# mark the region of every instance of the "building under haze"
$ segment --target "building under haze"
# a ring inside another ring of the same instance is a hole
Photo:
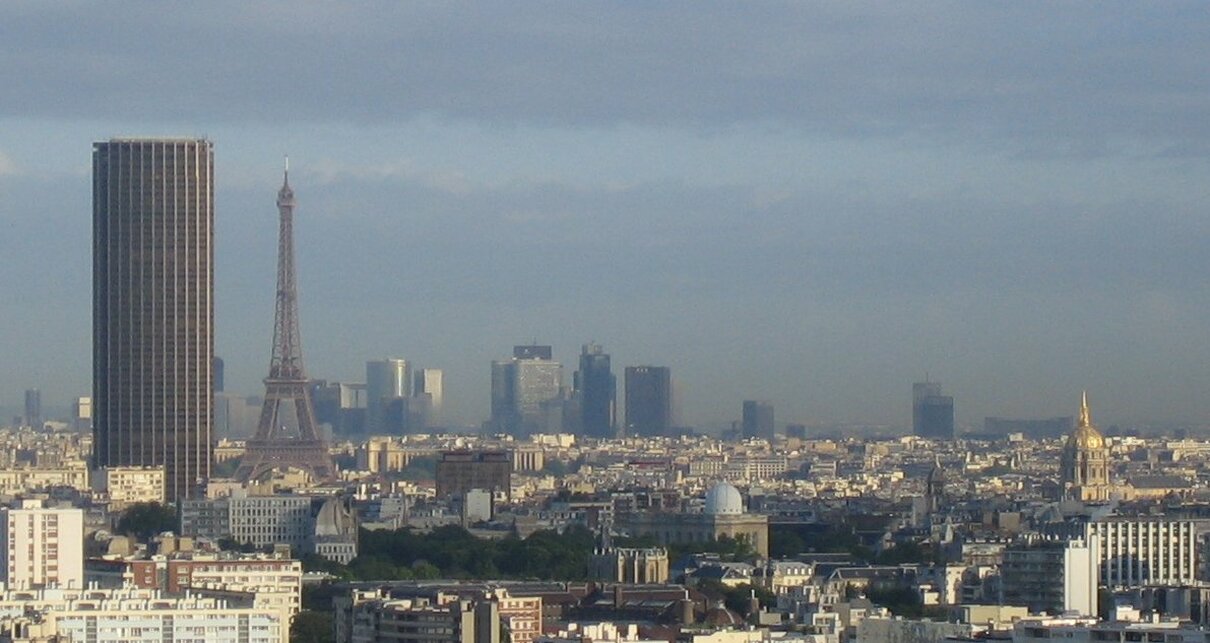
[[[742,405],[742,437],[747,438],[758,438],[772,441],[776,435],[773,404],[767,401],[745,400]]]
[[[36,429],[42,428],[44,421],[42,407],[41,395],[39,389],[27,389],[24,394],[25,425]]]
[[[596,344],[584,344],[579,361],[579,369],[575,375],[575,389],[580,415],[580,429],[585,436],[596,438],[616,438],[616,377],[612,374],[609,354],[603,352],[603,348]]]
[[[167,500],[188,497],[210,473],[213,406],[213,252],[214,224],[213,149],[210,140],[182,139],[113,139],[93,145],[93,361],[95,461],[97,466],[165,466]]]
[[[413,394],[415,396],[427,396],[428,418],[429,423],[440,423],[444,409],[444,370],[431,368],[424,368],[416,370]]]
[[[366,393],[367,397],[366,416],[368,432],[372,434],[383,434],[392,433],[386,410],[396,400],[410,397],[412,390],[412,366],[407,360],[398,358],[366,361]]]
[[[550,358],[553,354],[550,346],[531,346],[514,346],[514,357],[509,361],[498,360],[492,362],[491,379],[491,419],[489,423],[492,430],[515,435],[523,435],[542,432],[557,432],[562,430],[563,392],[562,365]]]
[[[625,402],[625,432],[627,436],[655,436],[668,434],[672,423],[672,385],[669,367],[655,366],[635,366],[626,368],[624,372]]]
[[[925,382],[913,383],[913,435],[936,439],[952,439],[954,435],[954,397],[943,395],[940,382]]]

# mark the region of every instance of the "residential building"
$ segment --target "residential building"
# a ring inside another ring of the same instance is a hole
[[[8,588],[44,588],[49,587],[80,588],[84,586],[84,510],[76,508],[64,508],[47,506],[45,501],[28,499],[20,501],[14,506],[0,509],[0,581]]]

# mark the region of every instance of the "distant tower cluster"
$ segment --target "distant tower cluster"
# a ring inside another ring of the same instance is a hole
[[[444,402],[443,370],[437,369],[413,369],[412,363],[401,357],[366,362],[367,429],[369,433],[375,435],[400,435],[422,431],[433,425],[442,410]]]
[[[659,366],[635,366],[625,368],[625,433],[629,436],[657,436],[669,434],[672,427],[672,381],[669,367]]]
[[[913,435],[936,439],[952,439],[954,435],[954,397],[943,395],[940,383],[928,381],[913,383]]]
[[[213,407],[213,253],[214,219],[213,150],[211,142],[203,139],[114,139],[93,144],[93,387],[94,453],[96,466],[164,466],[167,500],[189,497],[210,474]]]

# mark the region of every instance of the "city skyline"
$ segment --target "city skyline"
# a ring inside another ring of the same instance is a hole
[[[451,423],[474,425],[488,416],[488,364],[512,345],[537,336],[569,370],[586,340],[607,346],[616,373],[635,364],[668,364],[681,386],[685,424],[724,424],[747,398],[773,401],[780,422],[909,424],[908,385],[929,372],[955,398],[956,423],[979,426],[983,417],[1044,418],[1065,415],[1073,391],[1095,390],[1103,423],[1209,423],[1210,295],[1201,273],[1210,238],[1206,225],[1210,23],[1199,5],[791,6],[704,9],[682,5],[581,7],[555,13],[528,3],[502,8],[389,7],[373,22],[357,9],[299,3],[287,18],[263,8],[183,7],[177,16],[41,3],[0,8],[0,34],[8,44],[0,75],[14,98],[0,105],[0,249],[10,261],[0,291],[21,309],[0,322],[9,360],[0,372],[0,401],[19,409],[23,389],[40,388],[44,407],[59,407],[90,390],[89,353],[89,142],[117,135],[204,134],[216,144],[216,353],[225,359],[226,390],[255,395],[268,354],[275,226],[271,204],[281,153],[293,155],[300,208],[299,250],[311,376],[357,382],[367,360],[391,354],[442,370]],[[192,47],[222,38],[221,52]]]

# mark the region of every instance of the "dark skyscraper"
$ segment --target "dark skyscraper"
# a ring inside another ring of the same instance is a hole
[[[631,436],[667,435],[671,425],[672,403],[672,388],[669,367],[649,366],[637,366],[625,368],[625,435]]]
[[[759,438],[772,441],[776,435],[774,416],[774,408],[771,402],[750,400],[745,400],[742,405],[742,434],[744,438]]]
[[[204,139],[114,139],[94,144],[93,157],[93,305],[94,454],[97,466],[165,466],[165,497],[171,500],[190,496],[210,472],[213,405],[213,147]]]
[[[220,392],[224,391],[224,363],[221,357],[215,357],[213,363],[213,368],[214,392]]]
[[[942,395],[941,383],[933,382],[913,383],[913,433],[918,436],[940,439],[952,439],[954,435],[954,397]]]
[[[597,438],[616,438],[616,378],[611,371],[610,356],[604,352],[601,346],[594,344],[586,344],[582,348],[579,364],[579,369],[575,375],[575,388],[580,403],[581,427],[585,436]]]
[[[24,394],[25,422],[27,426],[36,429],[42,428],[43,424],[42,406],[40,390],[36,389],[27,389]]]

